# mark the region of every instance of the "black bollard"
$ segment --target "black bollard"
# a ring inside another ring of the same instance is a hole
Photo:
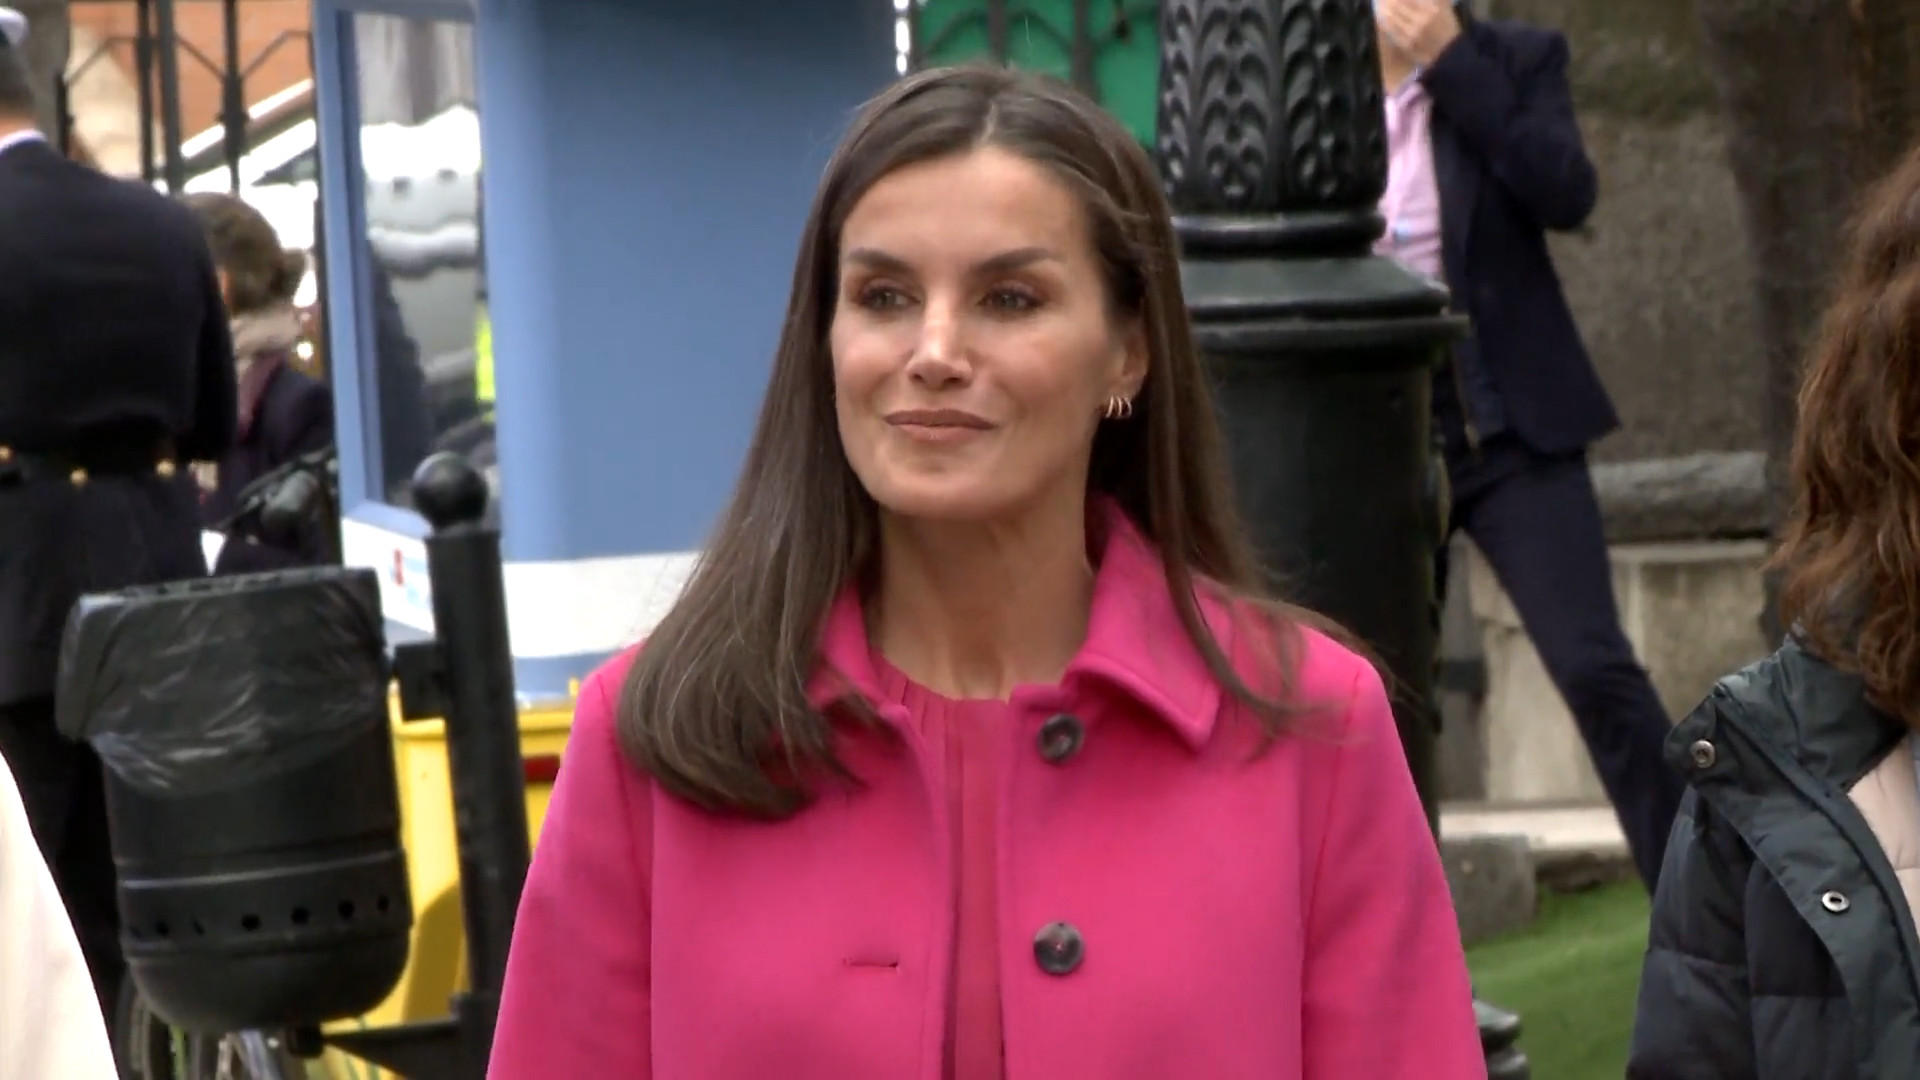
[[[491,1044],[514,919],[531,858],[524,780],[498,530],[483,523],[490,493],[482,475],[457,454],[441,453],[426,459],[413,478],[414,503],[433,528],[426,545],[445,719],[469,970],[469,988],[453,1004],[471,1076],[482,1077]]]
[[[1370,0],[1162,0],[1156,153],[1182,248],[1182,274],[1195,334],[1215,383],[1240,509],[1281,594],[1339,621],[1373,648],[1390,673],[1396,721],[1422,805],[1438,834],[1435,555],[1444,538],[1448,491],[1431,432],[1431,379],[1445,348],[1467,328],[1449,309],[1446,289],[1370,252],[1384,228],[1376,207],[1386,185],[1387,159],[1383,97]],[[1481,1009],[1481,1034],[1498,1080],[1521,1080],[1528,1070],[1511,1045],[1518,1026],[1510,1015]]]

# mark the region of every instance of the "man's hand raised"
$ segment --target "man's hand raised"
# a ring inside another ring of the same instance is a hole
[[[1398,46],[1413,63],[1422,67],[1431,65],[1462,31],[1461,25],[1449,0],[1378,0],[1375,6],[1375,17],[1386,36]]]

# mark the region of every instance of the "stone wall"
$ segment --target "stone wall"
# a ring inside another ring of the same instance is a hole
[[[1714,93],[1701,57],[1700,33],[1687,0],[1475,0],[1482,16],[1516,18],[1565,31],[1572,50],[1571,78],[1584,136],[1601,178],[1602,200],[1585,233],[1556,239],[1554,250],[1581,328],[1623,416],[1623,430],[1596,448],[1596,459],[1617,461],[1761,448],[1762,367],[1746,252]]]
[[[1758,569],[1766,551],[1759,540],[1618,545],[1612,549],[1614,592],[1627,636],[1649,674],[1670,721],[1691,712],[1718,678],[1763,656],[1768,651],[1755,618],[1761,599]],[[1482,558],[1467,548],[1472,613],[1480,629],[1487,665],[1487,690],[1479,722],[1484,758],[1481,798],[1493,804],[1599,802],[1605,797],[1572,719],[1525,634],[1521,621]]]
[[[1770,647],[1757,622],[1763,601],[1760,572],[1769,546],[1758,537],[1763,468],[1761,455],[1745,451],[1595,466],[1593,477],[1607,523],[1615,596],[1626,635],[1649,673],[1670,719],[1691,710],[1718,678],[1764,655]],[[1443,800],[1506,803],[1601,802],[1602,793],[1571,719],[1491,569],[1463,537],[1455,543],[1442,645],[1440,768]]]

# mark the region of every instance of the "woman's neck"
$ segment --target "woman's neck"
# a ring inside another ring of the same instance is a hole
[[[1085,508],[1075,505],[1056,511],[1043,511],[1016,522],[973,527],[882,517],[880,577],[870,612],[870,637],[881,655],[915,682],[944,697],[1005,700],[1016,685],[1056,682],[1085,640],[1095,574],[1088,551]]]

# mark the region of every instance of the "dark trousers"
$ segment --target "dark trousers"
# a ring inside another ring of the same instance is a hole
[[[126,966],[120,948],[115,876],[108,828],[102,763],[90,746],[64,739],[55,728],[53,699],[42,698],[0,705],[0,750],[17,781],[34,835],[57,884],[90,970],[110,1028]]]
[[[1600,512],[1584,453],[1542,457],[1509,436],[1496,436],[1472,449],[1454,427],[1446,446],[1452,490],[1451,528],[1465,531],[1484,555],[1515,608],[1548,673],[1567,704],[1621,823],[1637,870],[1650,891],[1656,882],[1685,780],[1664,762],[1663,747],[1672,723],[1620,626]],[[1447,558],[1441,551],[1438,580],[1444,593]]]

